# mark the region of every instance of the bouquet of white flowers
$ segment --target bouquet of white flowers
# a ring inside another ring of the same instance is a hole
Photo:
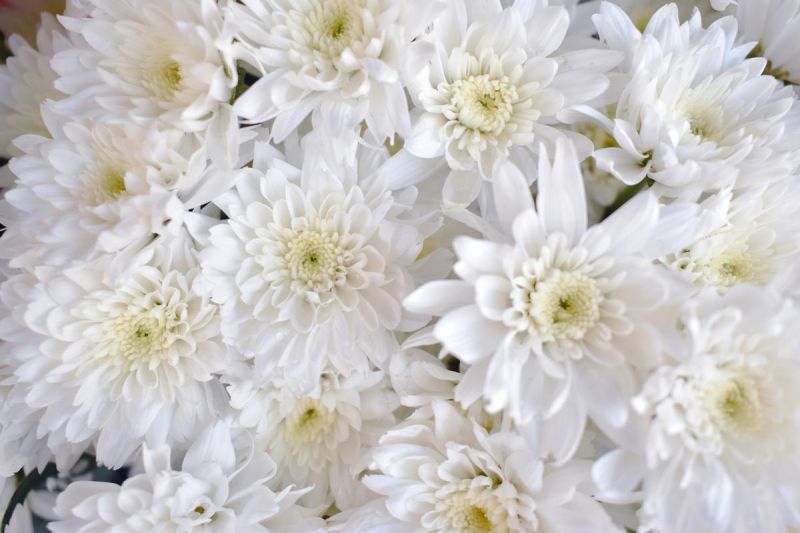
[[[617,0],[66,0],[3,0],[0,9],[7,56],[0,69],[0,367],[0,529],[10,533],[346,532],[365,533],[784,532],[800,529],[800,340],[792,328],[800,325],[800,102],[800,0]]]

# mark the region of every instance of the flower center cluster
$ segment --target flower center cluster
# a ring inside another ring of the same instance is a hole
[[[333,427],[335,419],[335,412],[324,406],[318,398],[304,397],[298,401],[294,409],[283,423],[283,432],[284,440],[296,454],[299,449],[312,444],[323,444],[329,430]]]
[[[600,319],[600,305],[603,300],[603,295],[594,279],[580,272],[561,270],[554,270],[541,278],[532,278],[524,280],[523,286],[515,288],[511,296],[514,306],[526,320],[527,327],[546,341],[565,339],[580,340]]]
[[[503,132],[514,111],[514,104],[519,98],[516,87],[505,76],[500,79],[492,79],[489,75],[484,74],[454,81],[450,87],[450,100],[453,116],[448,118],[452,120],[457,120],[466,128],[484,133],[489,133],[497,135]]]
[[[447,524],[445,531],[456,533],[499,533],[509,531],[507,518],[505,509],[489,487],[470,487],[448,495],[443,503],[443,509]]]
[[[708,384],[704,389],[702,396],[704,406],[712,421],[719,430],[726,432],[741,433],[753,431],[760,428],[763,420],[762,413],[762,404],[758,381],[752,376],[742,374],[730,376],[726,379]]]
[[[680,111],[688,123],[692,134],[703,140],[716,140],[720,135],[722,127],[722,117],[720,112],[714,104],[709,102],[691,98],[684,102],[680,107]]]
[[[337,57],[364,33],[361,17],[361,11],[364,7],[364,2],[360,0],[318,0],[307,13],[304,27],[310,39],[309,47],[329,59],[333,59]]]
[[[783,418],[785,399],[771,372],[760,364],[754,366],[728,362],[718,366],[709,363],[713,355],[702,355],[696,366],[691,366],[679,372],[672,382],[670,393],[665,397],[661,395],[651,397],[660,429],[667,436],[679,436],[690,450],[722,455],[729,446],[741,449],[751,449],[755,456],[763,457],[784,445],[779,432],[775,433]],[[670,455],[674,450],[668,445],[662,452]]]
[[[95,204],[99,205],[109,201],[115,200],[126,191],[125,178],[126,171],[123,165],[117,163],[107,162],[98,164],[95,168],[89,170],[85,180],[90,195]]]
[[[303,288],[319,292],[324,292],[332,290],[334,286],[343,284],[346,275],[345,254],[339,243],[338,235],[334,233],[329,233],[316,230],[308,230],[298,234],[287,243],[287,250],[284,257],[285,264],[291,278],[295,282],[301,284]]]
[[[177,93],[181,90],[183,78],[180,64],[171,58],[168,58],[156,61],[149,61],[144,63],[140,73],[142,85],[157,98],[167,101],[172,101]]]
[[[708,282],[715,286],[728,288],[741,283],[752,282],[756,281],[760,278],[755,259],[743,252],[727,252],[719,256],[713,258],[703,266],[704,276]]]
[[[729,288],[742,283],[750,283],[759,284],[764,282],[769,276],[771,271],[769,258],[762,253],[754,253],[743,239],[729,246],[722,252],[697,262],[696,267],[704,284],[720,288]]]
[[[165,350],[169,345],[168,326],[163,316],[158,316],[154,313],[142,312],[137,314],[123,315],[114,320],[111,327],[116,355],[129,363],[153,359]]]

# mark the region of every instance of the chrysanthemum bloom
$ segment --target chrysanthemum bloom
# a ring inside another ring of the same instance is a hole
[[[130,274],[103,279],[109,263],[100,262],[58,271],[48,268],[37,268],[38,284],[27,289],[26,300],[16,302],[3,322],[2,338],[7,344],[16,384],[9,394],[16,400],[3,405],[3,420],[14,420],[14,403],[21,402],[38,413],[37,438],[46,437],[50,451],[58,457],[70,444],[94,445],[98,462],[114,467],[122,466],[145,439],[154,444],[185,442],[214,415],[224,392],[213,376],[227,365],[227,350],[219,339],[219,317],[216,305],[197,294],[192,285],[199,271],[190,265],[132,266]],[[0,439],[18,436],[5,433],[14,424],[3,422]]]
[[[578,531],[591,523],[591,531],[616,531],[600,505],[591,498],[589,463],[576,461],[559,468],[547,467],[523,438],[512,432],[489,432],[445,401],[436,401],[433,405],[433,419],[411,419],[386,434],[371,454],[378,474],[366,476],[363,482],[374,491],[387,497],[385,506],[393,516],[408,525],[410,531],[449,533],[536,531]]]
[[[618,147],[601,149],[594,154],[598,167],[611,173],[626,184],[637,184],[647,176],[656,182],[654,191],[667,196],[695,199],[706,191],[714,192],[726,186],[742,188],[765,183],[777,176],[783,176],[797,166],[800,154],[800,109],[792,90],[771,76],[761,76],[766,61],[759,58],[745,59],[751,47],[736,45],[736,20],[727,16],[703,30],[698,12],[687,23],[680,24],[676,7],[672,5],[660,9],[641,35],[624,12],[612,4],[604,3],[594,19],[601,38],[612,49],[624,51],[628,57],[622,70],[631,77],[616,107],[615,121],[593,115],[614,137]]]
[[[55,533],[70,533],[94,531],[154,532],[158,533],[227,532],[280,533],[321,531],[322,521],[295,503],[305,490],[296,490],[292,487],[277,489],[271,486],[278,467],[267,454],[241,445],[232,435],[225,423],[217,423],[202,434],[187,451],[178,470],[171,465],[171,453],[168,446],[143,449],[144,472],[129,478],[121,485],[90,481],[74,481],[58,498],[54,511],[59,519],[48,526]]]
[[[324,511],[333,503],[339,509],[347,509],[360,504],[366,499],[364,487],[356,480],[356,475],[365,468],[364,453],[376,444],[380,436],[396,423],[393,412],[399,405],[396,395],[389,387],[383,372],[357,372],[345,377],[327,369],[319,378],[317,386],[309,393],[296,393],[281,376],[254,377],[252,370],[233,382],[228,389],[231,396],[231,405],[240,412],[238,420],[243,427],[252,428],[258,446],[262,446],[281,467],[276,478],[284,484],[313,487],[301,500],[302,504]]]
[[[623,502],[643,497],[641,512],[642,529],[671,532],[694,531],[788,531],[800,527],[800,495],[797,490],[800,460],[800,372],[796,331],[797,311],[768,290],[752,287],[736,287],[721,298],[712,293],[690,304],[683,324],[688,346],[673,361],[653,372],[633,405],[649,427],[638,448],[620,448],[599,459],[593,474],[603,490],[601,496]]]
[[[410,47],[444,6],[442,0],[302,0],[246,0],[241,3],[231,3],[227,17],[235,28],[242,43],[238,56],[259,70],[264,76],[236,101],[235,109],[239,115],[256,123],[274,118],[271,135],[280,142],[297,127],[304,118],[324,101],[363,104],[363,120],[378,139],[391,138],[396,132],[405,137],[410,129],[409,113],[402,79],[406,72],[417,72],[421,67],[425,56],[410,52]]]
[[[728,192],[706,201],[703,205],[711,210],[719,220],[695,241],[678,252],[668,256],[663,260],[700,287],[713,287],[722,292],[736,285],[743,284],[768,285],[779,275],[785,273],[800,257],[800,243],[797,238],[800,227],[800,212],[796,200],[798,193],[795,176],[790,176],[791,181],[752,189],[732,198]]]
[[[580,142],[585,156],[591,148],[587,141],[568,131],[554,128],[560,112],[576,104],[587,102],[603,93],[608,86],[608,79],[601,73],[617,63],[621,54],[600,50],[577,50],[561,55],[556,53],[563,41],[569,25],[569,13],[561,6],[531,8],[516,6],[501,10],[498,3],[480,3],[455,0],[436,21],[431,32],[415,46],[435,48],[436,52],[428,64],[410,79],[409,90],[419,108],[411,135],[405,144],[408,154],[435,162],[444,158],[451,171],[444,186],[443,199],[446,205],[468,206],[478,195],[484,178],[490,178],[495,161],[508,157],[515,148],[533,147],[534,141],[550,143],[559,136],[570,135]]]
[[[341,372],[369,368],[369,361],[386,360],[393,340],[390,332],[404,326],[400,300],[414,287],[409,268],[415,261],[424,239],[419,227],[422,218],[411,219],[407,211],[417,195],[412,189],[398,193],[388,190],[377,166],[380,161],[365,147],[359,151],[356,139],[345,140],[320,132],[304,139],[302,169],[292,166],[274,149],[265,143],[259,143],[252,168],[233,189],[214,200],[229,218],[210,229],[209,245],[202,253],[203,272],[214,300],[222,305],[223,330],[226,340],[247,356],[272,359],[296,378],[295,387],[313,388],[328,359]],[[360,340],[372,343],[373,350],[355,351],[352,344]]]
[[[11,143],[15,138],[26,134],[49,135],[41,114],[41,105],[48,99],[57,100],[65,96],[53,87],[56,76],[50,66],[50,61],[55,53],[71,46],[65,31],[53,16],[43,16],[41,26],[36,34],[35,43],[29,44],[19,36],[11,36],[8,40],[9,47],[13,55],[0,65],[0,157],[8,158],[19,152]]]
[[[31,135],[18,138],[16,144],[24,154],[10,161],[10,168],[17,178],[16,187],[5,195],[5,200],[15,209],[6,209],[3,214],[8,230],[2,238],[3,246],[0,255],[16,267],[41,264],[64,265],[74,260],[88,260],[112,254],[117,262],[124,262],[160,237],[168,239],[181,237],[185,211],[216,195],[211,189],[227,188],[234,175],[208,164],[206,153],[194,138],[176,131],[162,132],[153,127],[85,123],[53,118],[50,124],[52,138]]]
[[[458,260],[453,271],[462,279],[437,281],[422,286],[404,301],[409,309],[441,316],[432,331],[445,349],[470,366],[457,388],[456,399],[467,405],[484,396],[492,413],[504,409],[518,422],[527,422],[538,414],[559,425],[560,444],[551,452],[561,461],[570,456],[578,444],[588,413],[606,432],[626,424],[629,397],[634,385],[631,367],[650,367],[659,361],[662,346],[671,336],[670,273],[651,261],[660,254],[655,248],[680,242],[693,223],[690,209],[681,215],[659,217],[659,205],[650,193],[638,196],[600,224],[587,228],[586,202],[578,163],[572,144],[558,140],[553,164],[543,153],[539,165],[539,191],[535,210],[525,178],[516,171],[495,175],[493,192],[502,229],[492,241],[459,236],[453,244]]]
[[[157,121],[162,125],[185,131],[204,131],[213,117],[219,116],[220,107],[230,99],[236,82],[236,68],[229,54],[230,40],[223,31],[222,9],[212,0],[172,0],[168,2],[153,0],[85,0],[90,17],[61,17],[62,24],[86,40],[82,46],[56,54],[52,66],[59,76],[55,87],[71,96],[58,104],[59,111],[74,116],[101,116],[105,120],[140,123]]]
[[[737,0],[736,16],[739,27],[739,41],[743,43],[757,43],[750,55],[767,59],[765,74],[771,75],[787,84],[800,85],[800,42],[797,38],[800,33],[800,3],[796,0]]]

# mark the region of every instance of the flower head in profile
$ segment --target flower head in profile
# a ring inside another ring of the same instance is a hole
[[[719,222],[712,226],[695,241],[678,252],[668,256],[663,260],[699,287],[715,287],[721,292],[740,284],[768,285],[790,269],[797,259],[800,252],[800,245],[797,241],[798,221],[797,204],[792,200],[797,195],[796,186],[790,181],[746,191],[732,198],[730,193],[723,193],[704,202],[704,206],[716,213]]]
[[[652,194],[639,195],[601,223],[588,228],[582,178],[572,144],[558,140],[553,163],[543,153],[539,165],[539,190],[535,209],[525,179],[513,165],[493,176],[493,191],[502,232],[495,231],[491,241],[459,236],[453,244],[458,260],[453,270],[460,279],[436,281],[418,288],[404,302],[412,310],[441,316],[432,331],[445,350],[470,365],[456,391],[456,399],[468,405],[483,395],[491,412],[504,410],[519,423],[540,415],[560,425],[563,439],[554,454],[560,460],[569,456],[578,444],[588,412],[601,427],[609,430],[627,423],[628,397],[633,391],[632,367],[649,367],[657,363],[670,319],[670,278],[666,270],[652,265],[662,232],[683,240],[681,224],[692,218],[692,210],[677,205],[661,210]]]
[[[348,509],[364,500],[363,488],[355,477],[365,466],[363,459],[365,451],[376,444],[379,437],[395,423],[393,412],[399,405],[382,372],[356,373],[346,376],[327,370],[320,375],[316,388],[308,392],[298,392],[279,374],[260,379],[253,377],[252,370],[230,384],[231,404],[239,413],[239,423],[246,428],[251,428],[258,445],[263,446],[273,459],[283,467],[277,475],[284,484],[313,487],[300,501],[307,506],[324,510],[334,503],[338,509]]]
[[[85,261],[107,256],[121,263],[151,245],[159,238],[163,241],[184,238],[184,217],[187,210],[216,195],[212,190],[216,186],[228,187],[227,183],[235,174],[227,173],[209,163],[207,153],[195,138],[173,130],[164,131],[152,126],[142,127],[130,124],[107,124],[52,117],[49,136],[29,135],[16,140],[23,153],[8,164],[17,179],[16,187],[4,196],[13,209],[6,209],[6,232],[1,239],[4,245],[0,255],[16,267],[30,267],[41,264],[68,265],[72,260]]]
[[[15,387],[8,395],[24,399],[25,406],[39,413],[36,435],[48,435],[48,444],[53,454],[61,454],[60,446],[94,444],[98,461],[117,468],[125,463],[144,440],[157,444],[185,442],[219,410],[221,386],[213,377],[226,366],[227,350],[220,342],[218,308],[191,288],[199,270],[189,265],[133,266],[129,274],[103,279],[108,262],[81,265],[58,272],[49,268],[37,269],[37,283],[28,289],[28,299],[10,310],[11,317],[2,338],[13,347]],[[8,402],[8,410],[17,402]]]
[[[377,474],[366,476],[364,481],[369,488],[386,497],[386,507],[392,516],[415,530],[443,533],[470,533],[478,531],[525,531],[578,530],[581,523],[590,523],[595,531],[613,531],[614,527],[600,505],[592,499],[588,463],[576,461],[559,468],[546,466],[523,438],[513,432],[489,432],[445,401],[438,400],[433,403],[433,419],[412,417],[385,435],[371,454]]]
[[[280,142],[294,130],[309,113],[325,102],[347,102],[360,110],[367,125],[378,139],[392,138],[396,132],[405,137],[410,127],[409,113],[402,79],[406,71],[416,71],[420,66],[418,56],[409,52],[410,45],[427,27],[444,4],[441,0],[410,0],[398,3],[391,0],[312,0],[301,2],[290,0],[248,0],[230,4],[228,18],[232,21],[241,44],[238,54],[242,60],[256,67],[264,76],[236,101],[235,109],[241,117],[258,122],[273,119],[272,136]]]
[[[594,115],[614,137],[617,146],[598,150],[594,154],[598,167],[611,173],[628,185],[640,183],[646,176],[655,181],[655,191],[665,196],[697,199],[703,192],[715,192],[726,187],[744,188],[762,185],[793,170],[798,165],[800,112],[793,90],[772,77],[762,75],[765,65],[764,59],[745,59],[751,46],[736,44],[736,21],[730,17],[722,18],[704,30],[698,12],[687,22],[680,24],[676,5],[664,6],[654,16],[641,34],[622,10],[605,1],[594,19],[600,37],[610,48],[624,52],[627,58],[622,70],[629,80],[617,103],[614,121]]]
[[[797,516],[789,509],[796,504],[795,492],[798,473],[798,411],[800,376],[797,364],[797,344],[793,328],[798,318],[795,309],[768,290],[752,287],[736,287],[721,298],[711,291],[688,305],[683,323],[687,344],[674,361],[653,371],[633,404],[646,422],[646,439],[636,448],[622,447],[601,458],[594,471],[602,493],[628,499],[636,489],[643,498],[641,514],[643,527],[669,532],[711,530],[748,531],[784,531],[798,526]]]
[[[0,67],[0,157],[7,158],[18,154],[19,149],[13,146],[13,139],[28,134],[49,135],[42,116],[41,107],[47,99],[57,100],[65,96],[53,87],[56,76],[49,63],[55,53],[72,45],[61,26],[53,16],[43,15],[35,39],[30,44],[18,35],[11,35],[7,41],[12,54]]]
[[[78,481],[71,484],[58,498],[54,511],[58,519],[48,526],[54,533],[68,533],[76,531],[108,531],[112,530],[174,532],[246,531],[256,533],[286,533],[298,531],[321,531],[322,522],[295,502],[306,490],[289,487],[276,490],[270,486],[278,467],[266,453],[258,451],[237,439],[226,423],[218,422],[203,432],[187,451],[178,470],[172,467],[170,447],[144,447],[143,455],[144,472],[129,478],[121,485],[92,481]]]

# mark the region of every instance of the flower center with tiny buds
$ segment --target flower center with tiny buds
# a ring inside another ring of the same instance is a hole
[[[555,270],[542,281],[538,282],[531,297],[529,315],[544,338],[581,340],[586,332],[596,325],[600,318],[600,307],[603,297],[594,279],[578,272]]]
[[[760,428],[763,420],[762,403],[758,380],[753,377],[742,374],[730,376],[727,379],[710,383],[703,390],[703,402],[714,424],[722,431],[738,433],[750,432]]]
[[[722,124],[722,117],[720,113],[713,104],[701,100],[689,99],[680,106],[681,113],[687,121],[689,125],[691,133],[703,140],[713,140],[719,137]]]
[[[132,363],[144,360],[149,360],[156,357],[169,346],[168,327],[164,318],[146,312],[140,314],[126,315],[121,316],[114,320],[111,326],[115,350],[117,357],[121,358],[123,363]]]
[[[120,165],[109,163],[98,165],[94,171],[90,171],[91,175],[89,179],[91,183],[90,187],[93,191],[94,200],[96,204],[101,204],[116,199],[126,191],[125,179],[126,169]]]
[[[305,23],[303,27],[310,39],[309,47],[329,59],[333,59],[337,57],[364,33],[361,17],[361,11],[364,7],[364,2],[360,0],[322,0],[316,2],[306,15]]]
[[[444,531],[455,533],[499,533],[509,531],[507,524],[507,513],[490,488],[486,487],[472,487],[449,494],[443,503],[444,509],[444,514],[448,522],[447,527]]]
[[[464,127],[484,133],[500,134],[505,128],[514,111],[514,104],[519,98],[516,87],[505,76],[500,79],[493,79],[488,75],[484,74],[454,81],[450,86],[450,99],[452,111],[455,116],[449,118],[458,120]]]
[[[330,291],[334,286],[344,282],[345,274],[345,255],[338,242],[337,235],[313,230],[309,230],[300,233],[287,243],[287,251],[284,257],[286,266],[292,279],[303,287],[318,292]]]
[[[163,100],[169,101],[173,100],[176,94],[181,90],[183,77],[180,64],[174,60],[168,58],[167,60],[147,62],[143,65],[141,75],[143,85],[156,97]]]
[[[722,253],[698,264],[702,278],[707,284],[721,288],[729,288],[742,283],[762,283],[769,273],[766,262],[755,256],[750,252],[746,244],[740,243],[731,247]]]
[[[319,399],[308,397],[304,397],[298,401],[294,409],[284,422],[283,427],[284,440],[288,443],[293,450],[315,443],[320,444],[324,442],[327,432],[333,425],[335,412],[322,405]]]

